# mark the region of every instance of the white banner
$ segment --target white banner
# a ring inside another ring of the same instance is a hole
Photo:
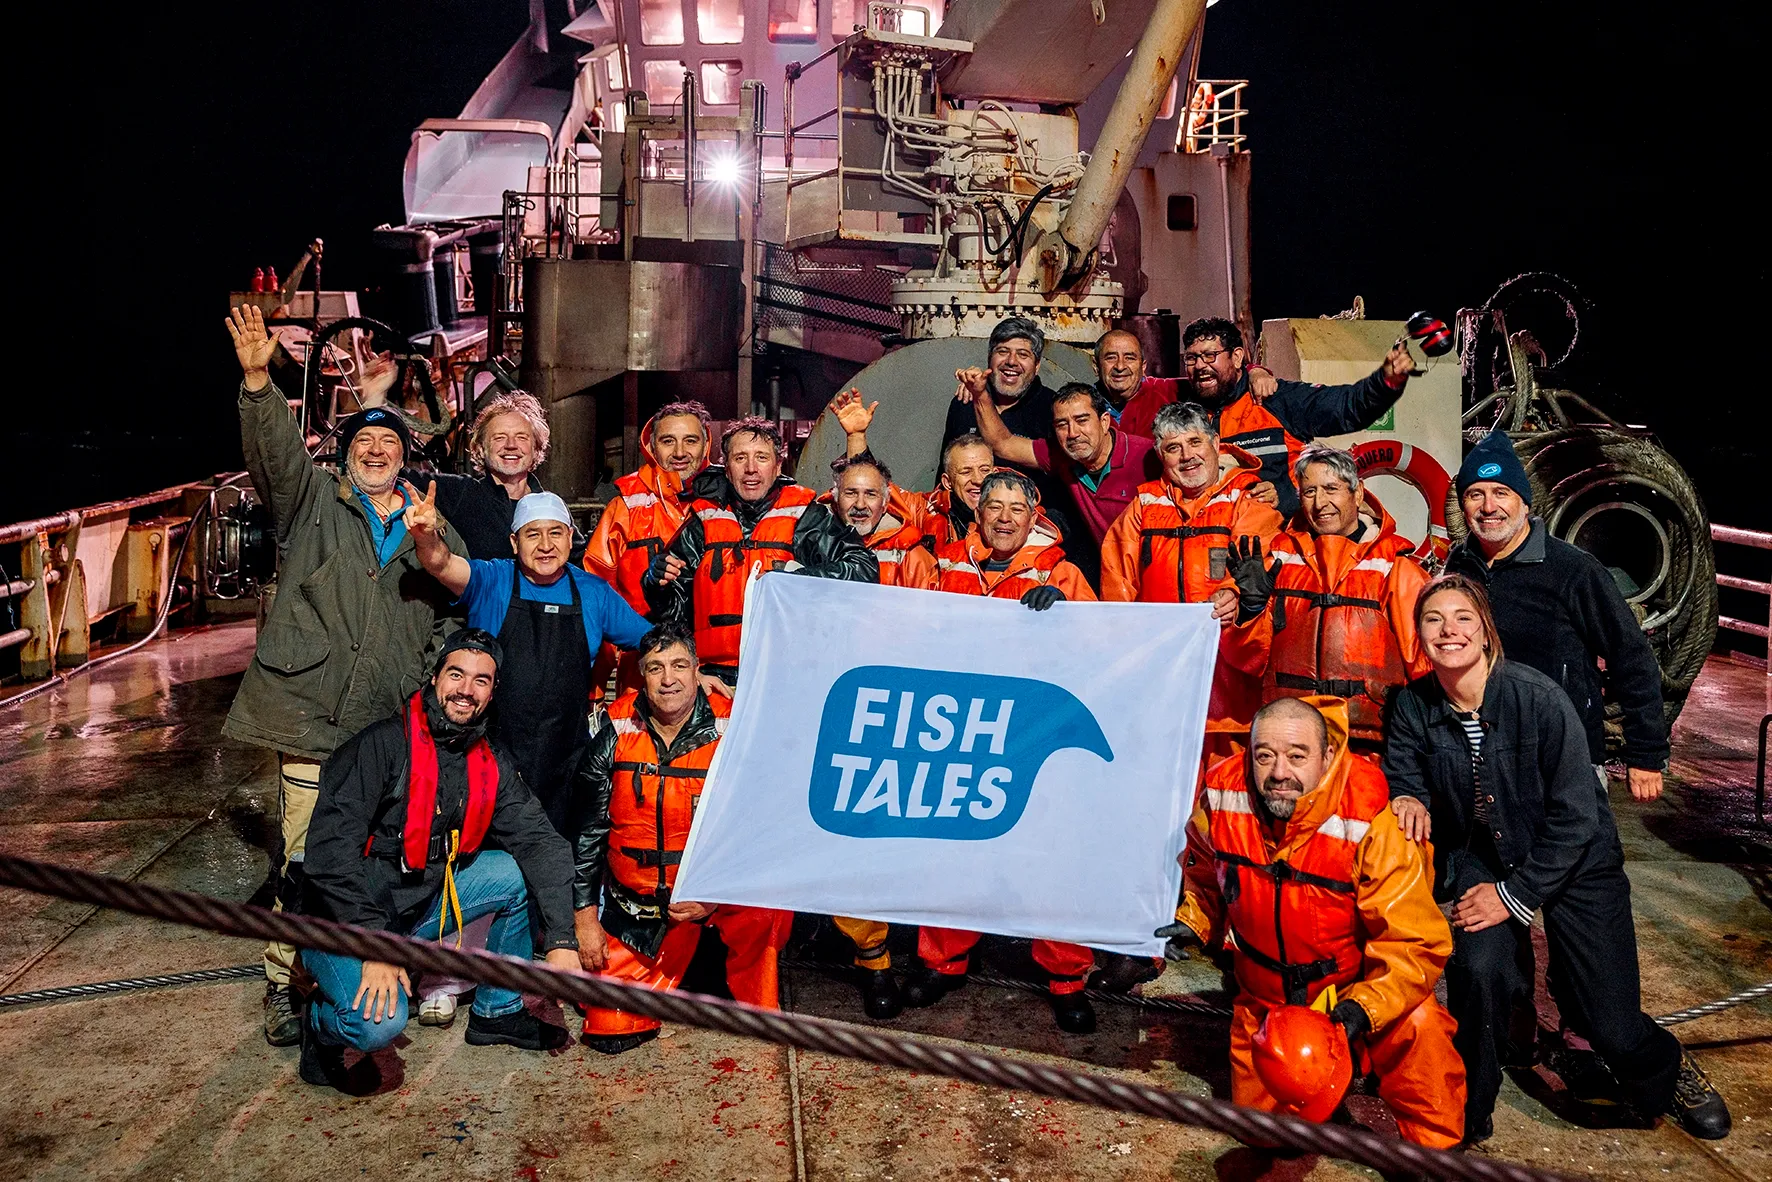
[[[710,770],[673,894],[677,899],[742,904],[1069,941],[1129,954],[1161,955],[1153,930],[1172,921],[1180,884],[1179,855],[1198,769],[1219,629],[1206,605],[1060,603],[1038,614],[1016,602],[782,575],[757,579],[747,600],[739,685],[730,724]]]

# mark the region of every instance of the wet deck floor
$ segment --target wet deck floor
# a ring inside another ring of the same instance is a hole
[[[1276,1164],[1202,1130],[834,1059],[684,1028],[613,1061],[576,1047],[552,1057],[464,1046],[460,1031],[410,1026],[376,1093],[360,1100],[305,1087],[295,1075],[296,1051],[268,1048],[259,1030],[261,983],[233,981],[0,1011],[0,1177],[600,1179],[1157,1179],[1372,1176],[1356,1167],[1314,1159]],[[251,625],[186,631],[0,717],[0,849],[233,899],[264,899],[273,759],[219,737],[220,723],[251,649]],[[1647,1008],[1659,1014],[1728,994],[1772,975],[1772,849],[1752,819],[1753,729],[1765,707],[1763,672],[1713,660],[1679,726],[1673,780],[1663,801],[1643,807],[1615,788],[1613,800],[1630,861]],[[1506,1084],[1486,1153],[1578,1174],[1613,1178],[1764,1179],[1772,1176],[1772,1013],[1761,1004],[1676,1028],[1731,1103],[1737,1127],[1728,1141],[1704,1146],[1665,1122],[1652,1129],[1583,1129],[1547,1074]],[[1084,1039],[1059,1035],[1040,999],[974,986],[891,1026],[1085,1065],[1197,1094],[1227,1094],[1226,1034],[1215,1020],[1103,1006],[1099,1033]],[[255,944],[0,890],[0,993],[252,962]],[[823,973],[790,971],[787,1001],[800,1011],[859,1021],[854,991]],[[1218,973],[1198,961],[1171,967],[1152,993],[1212,991]],[[1014,974],[1020,953],[1004,945],[992,967]],[[1384,1125],[1377,1101],[1353,1102]]]

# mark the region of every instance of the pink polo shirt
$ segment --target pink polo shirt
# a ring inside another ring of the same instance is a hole
[[[1116,520],[1137,497],[1139,485],[1161,476],[1160,464],[1151,439],[1116,428],[1107,471],[1098,475],[1081,472],[1065,453],[1051,448],[1044,439],[1031,440],[1037,464],[1066,482],[1091,536],[1099,543]]]

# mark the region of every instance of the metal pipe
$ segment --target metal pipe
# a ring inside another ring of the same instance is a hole
[[[1767,532],[1724,526],[1712,523],[1709,527],[1712,541],[1736,544],[1755,548],[1772,550],[1772,532]]]
[[[34,579],[11,580],[0,587],[0,599],[9,598],[22,595],[29,591],[36,584]]]
[[[53,515],[0,527],[0,545],[20,542],[41,532],[58,532],[73,528],[83,520],[84,511],[76,509]]]
[[[1758,637],[1762,639],[1772,640],[1772,625],[1764,624],[1758,624],[1725,616],[1718,616],[1718,623],[1719,627]]]
[[[1094,261],[1096,249],[1182,60],[1187,45],[1204,12],[1205,0],[1157,0],[1149,23],[1132,56],[1130,67],[1105,121],[1084,174],[1055,236],[1042,244],[1042,272],[1055,289],[1072,284],[1086,273]],[[1063,254],[1048,263],[1043,254],[1046,249]]]
[[[1720,573],[1714,576],[1718,586],[1724,587],[1766,595],[1772,595],[1772,583],[1758,581]]]
[[[697,154],[697,135],[696,120],[698,112],[698,97],[696,74],[686,69],[683,76],[682,109],[684,144],[684,166],[685,242],[695,242],[694,215]]]
[[[21,628],[0,635],[0,650],[11,648],[29,641],[34,634],[30,628]]]

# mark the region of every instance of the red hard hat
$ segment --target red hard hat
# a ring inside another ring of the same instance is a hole
[[[1253,1040],[1253,1067],[1258,1078],[1285,1112],[1317,1123],[1326,1120],[1339,1104],[1352,1078],[1352,1055],[1343,1027],[1325,1014],[1304,1006],[1284,1005],[1269,1010]]]

